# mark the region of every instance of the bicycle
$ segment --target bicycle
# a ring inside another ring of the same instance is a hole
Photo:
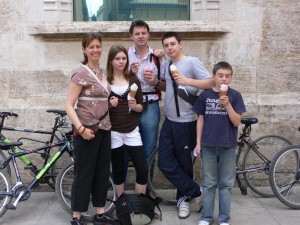
[[[10,117],[18,117],[18,114],[11,112],[0,112],[0,141],[6,143],[12,142],[1,132],[4,131],[10,131],[26,133],[35,134],[49,135],[50,137],[48,141],[40,141],[41,138],[37,139],[30,138],[26,137],[22,137],[17,140],[18,142],[26,140],[26,141],[35,144],[33,145],[41,144],[45,145],[51,143],[55,140],[59,141],[61,138],[57,133],[58,129],[63,128],[68,128],[66,121],[66,112],[62,110],[49,109],[45,111],[48,113],[52,113],[56,115],[54,122],[54,126],[53,126],[51,131],[38,130],[28,129],[9,127],[4,127],[5,118],[6,120]],[[40,183],[46,183],[54,190],[55,178],[57,175],[56,169],[56,165],[51,167],[51,169],[48,173],[43,176],[43,182],[40,181]],[[37,166],[25,155],[19,157],[22,162],[23,162],[25,170],[30,170],[33,175],[38,173]],[[43,160],[44,167],[47,163],[51,154],[50,153],[51,148],[46,148],[40,155]],[[64,132],[66,136],[72,147],[73,132],[72,128],[70,131]],[[5,161],[7,159],[4,153],[0,149],[0,163]],[[13,148],[13,152],[17,154],[20,150],[24,150],[20,145],[18,149],[18,147]],[[11,175],[11,170],[9,164],[6,168],[8,174]],[[70,159],[73,161],[73,154]]]
[[[284,204],[289,207],[295,209],[300,209],[300,145],[291,145],[280,150],[274,158],[270,170],[270,181],[272,189],[277,198]]]
[[[271,161],[278,150],[276,150],[291,144],[287,139],[277,135],[267,135],[260,137],[253,141],[250,136],[251,132],[251,125],[255,124],[258,122],[257,118],[242,118],[241,122],[244,126],[239,136],[237,145],[236,162],[237,167],[236,170],[236,180],[240,190],[243,195],[247,195],[247,186],[255,193],[264,197],[273,197],[275,196],[270,186],[269,179],[269,172]],[[156,149],[149,158],[148,165],[150,170],[154,171],[154,174],[148,174],[148,186],[153,197],[160,197],[166,204],[176,204],[176,188],[167,180],[159,169],[157,164],[158,158],[158,150]],[[243,179],[247,185],[243,185],[240,175],[243,175]],[[196,179],[200,177],[199,173]],[[200,184],[202,182],[198,181],[196,182]]]
[[[24,201],[29,199],[33,188],[46,176],[48,171],[53,167],[59,158],[66,152],[68,153],[70,158],[73,159],[73,150],[70,143],[68,135],[70,133],[60,132],[63,137],[52,143],[45,143],[43,146],[31,149],[25,149],[20,147],[23,143],[19,141],[18,142],[0,141],[0,150],[4,150],[8,152],[9,157],[5,159],[3,163],[0,166],[0,217],[3,216],[7,209],[11,210],[16,209],[17,205],[20,201]],[[57,148],[56,147],[60,148],[54,155],[49,158],[48,155],[45,156],[45,163],[40,169],[31,162],[30,167],[31,173],[35,172],[33,178],[28,185],[24,184],[21,177],[18,166],[17,158],[21,158],[22,156],[26,156],[32,154],[39,154],[43,156],[46,154],[49,154],[51,149]],[[66,114],[64,111],[58,110],[48,110],[58,115],[58,117],[63,120],[57,119],[63,123],[59,123],[52,129],[58,132],[58,128],[63,127],[67,125],[65,118]],[[8,167],[12,161],[12,166],[15,176],[16,181],[12,187],[11,176],[7,172],[6,168]],[[33,167],[36,167],[36,169],[32,170]],[[14,199],[13,203],[10,202]]]

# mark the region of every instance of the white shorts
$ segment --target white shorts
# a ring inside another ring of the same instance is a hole
[[[143,144],[141,138],[140,132],[139,131],[139,127],[137,126],[132,132],[126,133],[122,133],[114,131],[111,131],[111,147],[112,149],[120,147],[124,145],[124,144],[130,146],[142,146]]]

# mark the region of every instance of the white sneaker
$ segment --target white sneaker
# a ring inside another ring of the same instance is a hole
[[[200,212],[202,209],[202,194],[199,196],[194,198],[189,202],[192,203],[193,203],[193,207],[196,212]]]
[[[229,223],[223,222],[221,223],[219,224],[221,225],[231,225]]]
[[[190,213],[190,211],[189,202],[186,202],[184,201],[180,203],[178,211],[178,215],[180,219],[184,219],[188,217],[189,217]]]
[[[202,220],[203,221],[199,221],[198,224],[199,225],[208,225],[212,224],[206,221]]]

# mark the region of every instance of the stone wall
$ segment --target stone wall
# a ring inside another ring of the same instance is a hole
[[[253,126],[255,137],[270,133],[282,135],[294,142],[299,143],[299,134],[297,130],[300,125],[300,96],[298,83],[300,63],[300,0],[253,0],[203,1],[191,0],[191,22],[175,21],[149,22],[152,32],[150,44],[153,48],[161,48],[160,36],[167,30],[175,30],[180,32],[183,37],[184,48],[186,54],[199,57],[211,72],[215,63],[221,60],[226,60],[234,66],[234,78],[231,86],[241,92],[247,105],[247,112],[244,116],[254,116],[259,119],[259,123]],[[2,0],[0,11],[0,81],[1,85],[0,94],[0,111],[14,111],[20,114],[19,118],[7,121],[8,125],[31,128],[50,129],[53,118],[44,112],[49,108],[64,108],[64,104],[68,85],[72,69],[78,66],[82,58],[81,45],[80,41],[83,33],[89,31],[101,31],[103,35],[103,55],[100,65],[105,66],[108,50],[111,45],[121,43],[127,47],[131,45],[128,33],[129,22],[71,22],[72,16],[68,10],[51,13],[40,0]],[[63,5],[69,9],[71,3]]]

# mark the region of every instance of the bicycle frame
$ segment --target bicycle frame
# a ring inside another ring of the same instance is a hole
[[[49,141],[42,141],[35,139],[22,137],[17,141],[27,140],[32,141],[36,143],[42,143],[46,145],[53,142],[55,137],[58,142],[62,140],[57,134],[58,130],[61,134],[67,134],[67,140],[71,140],[72,130],[67,133],[63,133],[57,129],[67,127],[65,116],[66,115],[65,111],[59,110],[47,110],[48,113],[53,113],[56,115],[54,125],[51,131],[37,130],[27,129],[8,127],[4,127],[4,121],[6,117],[12,116],[17,117],[18,115],[12,112],[0,112],[1,121],[0,122],[0,141],[7,143],[12,142],[2,134],[2,130],[29,133],[41,134],[50,135]],[[37,168],[26,155],[20,155],[19,157],[25,166],[25,169],[30,169],[36,175],[38,171]],[[50,155],[50,148],[45,148],[43,153],[39,153],[44,160],[43,164],[45,167],[48,162]],[[14,146],[12,150],[15,154],[16,153],[20,152],[21,147]],[[56,177],[51,173],[49,178]],[[54,187],[50,183],[46,181],[53,189]],[[11,173],[9,167],[7,170]]]
[[[3,164],[3,170],[12,160],[14,170],[16,177],[16,183],[12,188],[12,192],[0,192],[0,196],[8,195],[16,198],[15,202],[11,205],[6,207],[10,209],[15,209],[19,201],[23,201],[27,200],[30,196],[32,188],[36,185],[61,156],[64,152],[68,152],[71,158],[73,158],[73,151],[66,137],[63,138],[65,140],[54,143],[45,145],[45,146],[37,148],[30,150],[25,150],[21,152],[14,153],[12,148],[15,148],[14,143],[10,143],[13,144],[8,152],[10,156]],[[46,149],[51,149],[58,146],[62,146],[50,159],[48,163],[42,167],[28,186],[24,186],[19,172],[18,165],[16,159],[29,154],[38,153]]]

